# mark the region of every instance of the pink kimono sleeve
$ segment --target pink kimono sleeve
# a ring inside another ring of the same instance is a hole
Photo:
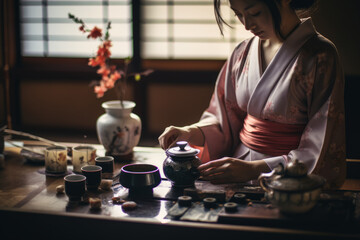
[[[229,59],[224,65],[219,73],[214,92],[211,99],[209,106],[202,116],[199,122],[195,124],[200,128],[204,135],[205,141],[201,158],[202,162],[205,162],[227,156],[231,156],[239,143],[239,131],[241,130],[246,113],[239,108],[236,101],[235,88],[235,76],[237,71],[241,71],[243,58],[245,51],[246,44],[240,44]]]
[[[336,49],[330,45],[331,47],[317,54],[317,61],[314,67],[315,71],[315,79],[308,107],[309,121],[303,133],[298,149],[291,151],[288,156],[291,159],[295,158],[303,160],[308,166],[310,172],[320,175],[326,178],[327,182],[327,188],[339,188],[343,183],[346,176],[346,159],[345,136],[344,92],[344,79],[342,69],[339,63]]]

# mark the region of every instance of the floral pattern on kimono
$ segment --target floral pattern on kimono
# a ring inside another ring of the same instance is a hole
[[[326,178],[328,188],[335,188],[340,186],[344,181],[346,173],[345,160],[344,79],[336,48],[331,42],[315,31],[311,18],[302,20],[301,24],[284,42],[266,69],[262,73],[260,61],[260,40],[257,36],[241,42],[235,49],[219,73],[212,98],[208,107],[197,124],[204,134],[205,138],[203,161],[214,160],[225,156],[234,157],[248,161],[264,159],[271,170],[280,163],[285,164],[291,159],[298,159],[303,161],[307,166],[310,173],[318,174]],[[287,124],[301,124],[305,125],[298,148],[291,150],[286,156],[272,156],[248,148],[241,142],[239,135],[247,113],[257,118]]]

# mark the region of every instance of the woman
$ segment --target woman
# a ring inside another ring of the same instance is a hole
[[[308,168],[309,172],[321,175],[327,179],[327,187],[334,188],[341,186],[346,176],[345,159],[345,130],[343,94],[344,86],[343,75],[335,45],[315,31],[311,18],[300,19],[297,14],[297,10],[310,8],[315,0],[230,0],[230,7],[248,31],[252,32],[255,36],[242,42],[236,47],[219,74],[214,92],[208,108],[203,114],[199,122],[185,127],[168,127],[159,138],[160,145],[165,149],[172,146],[179,140],[187,140],[191,145],[204,146],[201,158],[203,164],[198,167],[203,177],[215,183],[246,182],[256,178],[263,172],[269,172],[279,164],[285,164],[292,159],[298,159],[304,161]],[[220,14],[220,0],[214,0],[216,18],[221,31],[224,22]]]

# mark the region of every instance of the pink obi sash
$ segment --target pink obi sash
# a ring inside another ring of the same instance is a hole
[[[305,124],[287,124],[275,122],[267,120],[258,119],[250,115],[247,115],[244,121],[243,127],[240,133],[240,138],[241,142],[251,149],[259,152],[273,156],[286,155],[292,150],[298,147]]]

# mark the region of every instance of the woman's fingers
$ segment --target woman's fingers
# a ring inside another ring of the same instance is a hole
[[[234,179],[232,179],[231,175],[224,172],[219,172],[215,174],[213,174],[202,178],[205,180],[209,181],[214,184],[221,184],[234,182]]]
[[[221,158],[221,159],[210,161],[206,163],[202,164],[198,167],[198,170],[201,171],[211,168],[218,167],[224,164],[225,163],[226,163],[230,160],[227,158]]]
[[[164,150],[169,148],[175,146],[177,141],[183,140],[187,140],[188,138],[184,129],[186,127],[181,128],[172,126],[169,127],[168,126],[158,139],[160,145]]]
[[[269,170],[267,165],[264,160],[250,161],[246,161],[238,159],[226,157],[221,159],[212,161],[201,165],[198,168],[203,179],[211,181],[213,183],[219,184],[222,183],[245,182],[253,179],[257,179],[260,173],[259,169],[261,168],[261,172],[266,172]]]
[[[208,180],[214,183],[226,182],[229,181],[229,167],[231,167],[231,159],[227,158],[223,158],[221,159],[216,160],[200,165],[198,168],[204,180]]]
[[[166,147],[165,149],[167,149],[174,146],[176,144],[178,136],[176,135],[173,135],[169,136],[167,140]]]
[[[201,175],[204,180],[207,180],[214,184],[218,184],[234,182],[238,180],[234,178],[234,171],[239,171],[235,168],[238,162],[232,158],[226,157],[224,157],[224,158],[216,160],[200,165],[198,168],[200,171]]]
[[[178,136],[178,133],[174,130],[176,130],[174,127],[170,126],[171,127],[167,127],[163,133],[159,136],[158,140],[160,145],[163,149],[167,149],[170,145],[171,146]]]
[[[208,169],[203,170],[201,174],[206,177],[207,176],[215,174],[227,172],[227,171],[229,167],[230,163],[226,162],[216,167],[206,168]]]

